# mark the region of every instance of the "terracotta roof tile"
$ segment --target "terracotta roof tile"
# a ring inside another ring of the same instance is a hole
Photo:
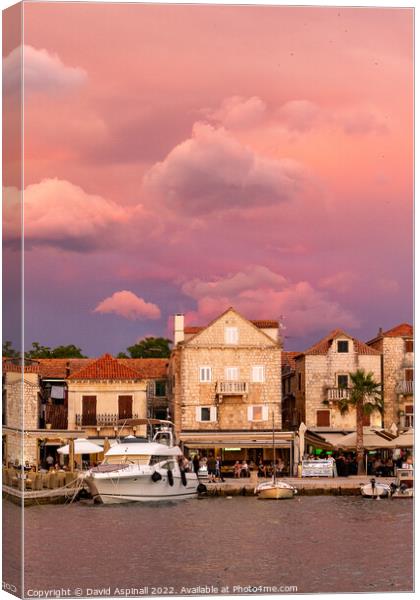
[[[119,362],[137,371],[141,375],[142,379],[150,379],[165,378],[167,374],[167,370],[169,363],[169,358],[129,358],[127,359],[118,359]]]
[[[402,323],[383,333],[382,334],[383,337],[402,337],[413,336],[413,326],[409,324],[405,323]]]
[[[16,361],[5,358],[3,358],[3,372],[13,372],[18,373],[23,371],[25,373],[40,373],[39,364],[36,363],[28,364],[23,366]]]
[[[352,340],[355,346],[355,349],[358,354],[373,355],[380,355],[380,352],[370,347],[366,344],[348,334],[339,328],[332,331],[318,342],[302,353],[302,355],[323,355],[327,354],[333,340],[340,336],[348,337]]]
[[[86,366],[80,370],[75,372],[67,378],[71,380],[139,380],[142,378],[139,372],[132,368],[124,364],[119,360],[113,357],[109,354],[104,354],[103,356]]]
[[[40,373],[43,378],[59,379],[63,379],[87,366],[97,359],[91,358],[62,358],[56,359],[39,359]]]
[[[281,363],[283,368],[288,367],[292,370],[295,370],[295,360],[296,356],[298,356],[303,353],[300,352],[282,351],[281,356]]]

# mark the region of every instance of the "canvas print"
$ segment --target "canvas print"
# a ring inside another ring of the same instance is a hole
[[[268,595],[413,592],[414,412],[413,269],[413,9],[405,7],[181,4],[35,1],[16,4],[3,11],[3,482],[3,590],[19,598],[55,598]]]

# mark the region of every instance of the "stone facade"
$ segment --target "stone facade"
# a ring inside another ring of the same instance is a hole
[[[405,429],[414,425],[414,363],[413,330],[412,326],[407,324],[401,324],[386,332],[380,330],[377,337],[367,343],[382,353],[382,372],[385,410],[384,417],[384,425],[387,429],[394,423],[401,429]]]
[[[39,395],[40,391],[39,380],[39,375],[29,369],[22,374],[20,368],[12,371],[6,371],[4,375],[5,407],[3,428],[4,444],[4,462],[22,465],[27,461],[31,464],[35,464],[37,457],[37,439],[23,433],[23,430],[31,430],[39,428]]]
[[[356,417],[354,410],[345,415],[341,414],[335,402],[341,395],[347,393],[344,389],[346,380],[349,384],[348,374],[362,368],[367,372],[372,372],[376,382],[381,384],[381,357],[379,352],[339,330],[332,333],[306,352],[294,357],[295,367],[294,376],[286,375],[290,382],[290,394],[295,398],[297,418],[298,422],[304,422],[309,429],[316,430],[334,429],[339,430],[354,429],[356,425]],[[373,426],[381,426],[381,416],[379,412],[371,414],[369,424]],[[340,341],[346,343],[340,347],[348,348],[345,352],[338,352]],[[329,405],[323,402],[329,400]]]
[[[281,347],[275,335],[267,333],[240,315],[234,309],[230,309],[206,327],[200,329],[197,333],[178,343],[171,357],[169,371],[170,390],[176,433],[183,431],[260,431],[272,428],[272,413],[276,430],[281,428],[281,374],[280,363]],[[180,332],[178,321],[178,337]]]
[[[86,380],[68,380],[68,428],[73,429],[80,427],[83,431],[85,436],[99,437],[114,437],[120,428],[117,423],[119,408],[119,396],[127,396],[132,398],[132,416],[138,418],[147,418],[147,381]],[[96,422],[89,425],[83,425],[83,396],[96,397]],[[145,435],[145,426],[138,426],[135,428],[127,427],[122,431],[123,435],[134,434]]]

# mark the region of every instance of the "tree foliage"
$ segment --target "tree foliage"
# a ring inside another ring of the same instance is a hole
[[[169,357],[171,352],[170,345],[172,341],[166,338],[160,337],[146,337],[135,344],[127,348],[127,351],[131,358],[165,358]],[[122,358],[126,357],[125,353],[120,353],[117,357]]]
[[[20,357],[20,353],[13,348],[13,345],[11,341],[7,340],[2,343],[2,356],[5,358],[18,358]]]
[[[68,345],[60,345],[55,348],[51,349],[50,347],[44,346],[37,342],[33,342],[31,350],[25,352],[25,357],[30,359],[49,358],[85,358],[80,348],[72,344]]]

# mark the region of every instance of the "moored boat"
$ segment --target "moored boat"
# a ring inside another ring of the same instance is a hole
[[[297,493],[297,489],[291,485],[285,482],[275,481],[273,478],[273,480],[259,484],[255,489],[254,492],[258,497],[260,499],[289,499],[294,497]]]
[[[397,469],[396,476],[396,482],[391,484],[391,497],[397,499],[405,499],[414,497],[414,471],[412,467],[406,468]]]
[[[104,461],[99,465],[91,469],[86,473],[85,478],[92,496],[95,500],[106,504],[139,501],[143,502],[186,499],[197,497],[198,493],[204,491],[205,486],[199,482],[196,474],[185,470],[181,463],[183,454],[180,448],[173,444],[173,438],[170,421],[135,419],[131,424],[141,424],[158,425],[159,429],[155,434],[152,439],[129,436],[123,439],[109,449],[105,454]],[[128,420],[123,423],[128,425]]]
[[[381,482],[377,482],[375,478],[373,478],[367,483],[363,484],[362,483],[360,487],[361,495],[366,498],[384,498],[389,495],[391,490],[390,485]]]

